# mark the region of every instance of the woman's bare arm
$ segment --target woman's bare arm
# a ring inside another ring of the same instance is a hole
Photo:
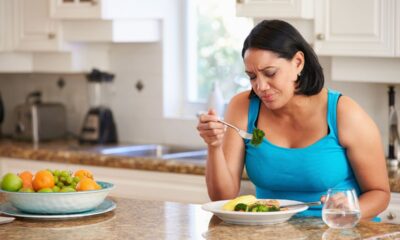
[[[385,158],[379,131],[376,125],[364,110],[349,97],[343,96],[339,99],[337,114],[338,124],[339,140],[342,146],[346,147],[348,157],[356,178],[360,186],[362,193],[359,199],[362,217],[364,219],[369,219],[377,215],[381,212],[386,209],[390,199],[390,191]]]

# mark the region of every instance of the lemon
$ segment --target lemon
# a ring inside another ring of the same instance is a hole
[[[252,195],[243,195],[229,201],[223,205],[223,210],[232,211],[234,211],[235,206],[240,203],[243,203],[249,205],[257,201],[256,197]]]

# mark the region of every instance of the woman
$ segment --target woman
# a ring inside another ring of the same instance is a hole
[[[289,199],[307,202],[320,200],[329,188],[336,187],[354,188],[359,196],[362,219],[369,219],[377,215],[387,207],[390,197],[390,192],[384,154],[378,129],[369,116],[352,99],[337,92],[324,88],[324,78],[322,69],[313,50],[296,29],[288,23],[277,20],[265,20],[258,24],[251,32],[244,42],[242,53],[246,72],[249,77],[252,87],[251,91],[242,92],[233,97],[224,116],[226,121],[250,133],[256,128],[264,130],[265,136],[261,144],[257,146],[252,145],[249,140],[244,140],[233,130],[225,128],[218,120],[217,113],[213,109],[200,117],[197,128],[200,135],[208,145],[208,155],[206,177],[209,196],[213,200],[229,199],[234,198],[239,194],[241,177],[244,166],[250,179],[255,185],[257,198]],[[307,210],[306,215],[321,216],[321,205]]]

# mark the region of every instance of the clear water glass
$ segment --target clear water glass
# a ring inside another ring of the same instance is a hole
[[[344,188],[332,188],[328,190],[325,202],[322,211],[322,219],[330,228],[339,229],[353,228],[360,220],[361,216],[358,198],[356,193],[354,189]]]

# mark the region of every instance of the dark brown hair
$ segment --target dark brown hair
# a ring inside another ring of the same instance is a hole
[[[242,52],[242,58],[247,50],[251,48],[268,50],[278,54],[279,57],[291,60],[298,51],[303,52],[305,61],[303,70],[302,71],[296,82],[296,94],[301,94],[309,96],[314,95],[320,92],[324,85],[324,77],[322,68],[315,53],[311,47],[294,27],[285,21],[277,20],[264,20],[256,25],[244,41]],[[253,89],[250,95],[254,94]]]

